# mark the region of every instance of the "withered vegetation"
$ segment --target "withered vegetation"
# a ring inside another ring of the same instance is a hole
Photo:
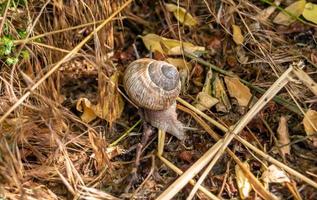
[[[293,74],[289,84],[280,91],[274,99],[266,103],[264,107],[230,144],[204,180],[202,189],[197,192],[195,198],[199,199],[220,198],[243,198],[236,182],[244,172],[246,179],[253,187],[248,197],[268,199],[272,195],[285,199],[316,199],[317,195],[317,155],[316,118],[317,100],[316,96],[317,66],[317,25],[300,17],[288,26],[273,24],[273,19],[280,12],[270,1],[194,0],[171,1],[131,0],[53,0],[8,0],[0,2],[0,162],[0,199],[155,199],[180,176],[171,169],[176,166],[184,172],[192,165],[244,116],[263,94],[292,63],[303,62],[304,70]],[[128,64],[140,57],[151,57],[158,60],[177,58],[182,82],[182,92],[178,104],[178,118],[186,127],[186,137],[183,142],[167,134],[165,140],[158,136],[156,129],[143,151],[135,183],[127,190],[130,174],[135,164],[135,152],[143,134],[138,111],[128,99],[122,86],[122,75]],[[194,54],[168,55],[164,52],[150,52],[141,37],[151,33],[163,37],[191,43],[196,47],[205,47],[197,59]],[[275,182],[264,188],[260,178],[272,163],[268,157],[277,159],[273,164],[285,171],[290,181]],[[166,7],[166,3],[178,4],[198,22],[189,25],[183,24]],[[200,111],[183,102],[203,107],[207,104],[195,100],[199,93],[201,97],[215,97],[217,105]],[[174,198],[186,199],[193,187],[188,183]],[[283,8],[294,1],[274,1]],[[163,153],[157,150],[163,140],[165,144]],[[311,120],[302,121],[309,110]],[[125,132],[128,136],[118,139]],[[237,166],[244,169],[238,173]],[[179,63],[179,58],[187,61]],[[295,170],[288,170],[287,166]]]

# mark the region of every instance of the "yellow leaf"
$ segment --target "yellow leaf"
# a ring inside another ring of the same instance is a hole
[[[146,47],[149,51],[155,52],[155,51],[159,52],[163,54],[172,55],[182,55],[183,51],[183,48],[186,52],[190,53],[194,53],[198,51],[203,51],[206,49],[203,47],[199,46],[195,46],[194,44],[187,42],[182,42],[178,40],[171,39],[159,36],[155,34],[148,34],[144,36],[143,35],[142,39]]]
[[[241,199],[245,199],[249,196],[250,191],[251,193],[252,187],[246,176],[245,176],[243,172],[239,166],[240,165],[236,165],[235,167],[236,179],[239,191],[239,192]],[[242,164],[245,165],[246,168],[250,169],[249,165],[246,162]]]
[[[173,65],[179,70],[185,69],[191,71],[192,67],[191,63],[190,63],[183,59],[179,58],[167,58],[166,61],[171,64]]]
[[[181,23],[188,26],[193,26],[197,25],[197,20],[189,13],[183,8],[178,6],[174,4],[165,4],[167,11],[172,12],[177,20]]]
[[[218,99],[217,99],[213,97],[209,94],[205,92],[199,92],[196,98],[197,103],[194,105],[198,110],[203,111],[210,109],[210,108],[219,102]]]
[[[239,78],[234,77],[234,78],[226,76],[225,78],[225,82],[230,96],[236,98],[240,106],[242,106],[246,107],[249,103],[250,99],[251,99],[252,95],[249,88],[240,82]]]
[[[77,101],[76,108],[77,110],[84,113],[81,116],[82,121],[88,123],[94,120],[97,116],[95,113],[94,108],[94,107],[91,103],[87,98],[81,98]]]
[[[306,3],[304,10],[302,14],[305,19],[314,23],[317,24],[317,4],[310,3]]]
[[[162,37],[162,44],[166,49],[166,53],[169,55],[182,55],[183,51],[183,50],[189,53],[194,53],[198,51],[204,51],[205,49],[204,47],[200,46],[195,46],[194,44],[187,42],[182,42],[178,40],[170,39]]]
[[[238,45],[242,45],[244,41],[244,38],[241,32],[241,31],[240,27],[236,25],[232,25],[233,33],[233,38],[234,42]]]
[[[286,12],[290,14],[287,14],[282,11],[274,18],[273,22],[279,24],[285,25],[287,26],[294,22],[297,19],[294,17],[299,17],[303,12],[305,7],[306,1],[304,0],[298,0],[300,1],[296,1],[287,7],[285,9]]]
[[[156,52],[156,51],[161,53],[163,54],[165,53],[162,48],[161,45],[161,41],[162,41],[161,37],[155,34],[148,34],[146,35],[142,37],[141,37],[145,46],[148,50],[152,52]]]
[[[309,109],[306,113],[304,119],[303,118],[303,123],[305,130],[306,134],[308,135],[312,135],[316,133],[317,133],[317,112],[314,110]]]

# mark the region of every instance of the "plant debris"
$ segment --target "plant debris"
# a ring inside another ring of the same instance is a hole
[[[317,66],[317,3],[311,0],[239,1],[216,0],[158,1],[109,0],[81,1],[33,1],[9,0],[0,2],[0,165],[0,199],[16,200],[27,199],[203,199],[316,199],[317,193],[316,162],[317,150]],[[123,76],[128,64],[140,58],[149,58],[165,61],[175,66],[178,70],[181,83],[181,92],[176,101],[177,114],[172,112],[184,126],[185,134],[180,140],[144,122],[145,112],[130,100],[123,86]]]

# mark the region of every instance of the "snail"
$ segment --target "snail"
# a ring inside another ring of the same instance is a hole
[[[123,81],[125,90],[132,102],[143,110],[144,120],[153,126],[169,133],[181,140],[184,139],[184,132],[182,123],[177,119],[176,106],[176,99],[180,93],[181,85],[179,74],[176,67],[166,62],[147,58],[143,58],[135,61],[130,64],[125,71]]]

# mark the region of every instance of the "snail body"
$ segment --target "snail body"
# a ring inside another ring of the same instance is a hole
[[[181,84],[178,71],[175,66],[172,65],[163,61],[157,61],[152,59],[144,58],[135,61],[130,64],[125,71],[123,81],[124,87],[129,97],[138,107],[143,109],[144,117],[145,121],[149,122],[153,126],[168,132],[180,139],[183,139],[184,135],[183,127],[180,121],[177,120],[176,107],[176,101],[181,89]]]

